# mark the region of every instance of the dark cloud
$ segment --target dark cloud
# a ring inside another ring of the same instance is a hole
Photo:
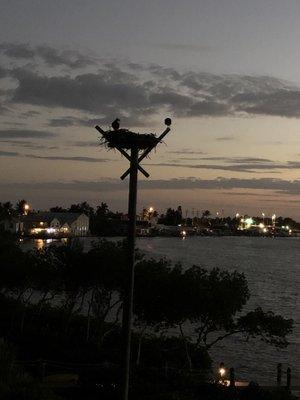
[[[7,70],[4,68],[0,66],[0,79],[5,77],[7,74]]]
[[[167,153],[177,154],[182,155],[187,155],[189,154],[194,155],[198,154],[201,155],[206,153],[200,150],[188,149],[182,149],[180,150],[167,151]]]
[[[108,122],[105,119],[101,118],[95,118],[91,119],[90,117],[84,118],[75,117],[71,116],[62,116],[64,117],[53,118],[49,119],[48,124],[49,126],[54,127],[69,127],[74,126],[91,127],[95,127],[95,125],[100,124],[104,124]]]
[[[49,149],[47,150],[59,149],[59,146],[52,146],[41,144],[35,143],[28,141],[8,140],[4,140],[0,139],[0,143],[4,143],[9,145],[15,147],[27,148],[36,150],[41,149]]]
[[[196,103],[192,105],[188,111],[188,116],[196,117],[197,116],[223,116],[231,114],[231,111],[229,105],[225,103],[219,103],[221,102],[203,100],[203,101],[196,102]]]
[[[278,163],[268,159],[260,158],[255,158],[247,157],[243,158],[217,157],[202,157],[197,160],[216,161],[222,161],[226,164],[182,164],[180,160],[187,160],[186,158],[182,158],[173,162],[166,162],[153,164],[152,162],[147,164],[152,166],[167,167],[174,167],[194,169],[220,170],[236,172],[259,173],[265,171],[269,173],[273,173],[278,172],[282,170],[287,170],[300,169],[300,162],[294,161],[288,161],[284,163]]]
[[[41,76],[31,71],[19,69],[14,71],[13,76],[19,81],[19,85],[14,94],[13,101],[19,103],[23,103],[53,107],[57,106],[82,110],[85,111],[114,116],[119,113],[130,112],[142,113],[149,112],[150,107],[147,95],[142,85],[137,85],[130,83],[125,83],[111,82],[105,79],[102,73],[94,74],[83,74],[75,77],[57,76],[51,77]]]
[[[237,139],[233,136],[223,136],[221,137],[217,137],[216,140],[219,141],[233,141]]]
[[[275,163],[271,160],[263,158],[247,157],[233,157],[215,156],[205,157],[199,156],[201,157],[181,157],[175,161],[173,162],[180,161],[197,161],[201,160],[212,161],[222,161],[226,163],[249,164],[247,163]]]
[[[8,112],[8,109],[2,105],[0,103],[0,115],[5,114]]]
[[[270,190],[290,194],[300,194],[300,180],[296,180],[294,181],[270,178],[250,179],[226,178],[220,178],[209,180],[204,180],[195,178],[147,181],[140,181],[141,188],[146,189],[171,189],[175,190],[180,189],[253,189]]]
[[[34,117],[40,115],[40,112],[38,112],[34,110],[29,110],[31,111],[23,112],[22,115],[27,118],[30,117],[28,118]]]
[[[26,157],[37,159],[51,160],[56,161],[75,161],[93,163],[101,163],[106,162],[111,160],[101,158],[97,158],[81,156],[41,156],[37,155],[27,154]]]
[[[225,190],[229,191],[237,189],[250,190],[264,190],[276,192],[284,194],[300,195],[300,180],[294,180],[294,181],[270,178],[250,179],[226,178],[221,177],[215,179],[207,180],[194,178],[163,180],[141,180],[139,186],[141,190],[195,190],[199,189],[216,190]],[[126,182],[115,179],[110,180],[94,181],[49,182],[29,183],[0,183],[0,189],[12,189],[43,190],[47,189],[50,190],[98,192],[111,191],[124,191],[128,190]]]
[[[232,103],[237,105],[237,110],[252,114],[258,114],[291,117],[300,117],[300,90],[280,89],[269,93],[250,93],[238,94],[231,99]]]
[[[182,115],[182,116],[186,115],[188,111],[193,107],[193,100],[190,96],[179,94],[172,90],[164,89],[162,91],[160,88],[158,93],[154,93],[149,96],[149,104],[155,104],[156,107],[165,107],[178,116]]]
[[[80,52],[71,50],[63,50],[54,48],[46,45],[33,47],[27,44],[2,43],[0,46],[0,51],[6,56],[10,58],[20,59],[31,60],[37,57],[44,61],[47,65],[51,67],[58,66],[66,66],[72,68],[82,68],[90,65],[95,64],[95,60],[93,60],[90,56],[81,54]]]
[[[203,160],[224,161],[230,163],[234,162],[237,163],[245,164],[250,163],[273,163],[273,161],[269,159],[256,157],[226,157],[222,156],[218,157],[214,156],[212,157],[201,157],[202,161]]]
[[[2,130],[4,129],[0,130],[0,138],[14,139],[15,138],[34,138],[45,139],[52,138],[58,135],[52,132],[35,130],[23,129],[14,129]]]
[[[112,63],[99,62],[98,72],[64,75],[60,72],[49,75],[42,75],[33,69],[17,68],[9,73],[17,80],[18,85],[11,97],[13,103],[23,103],[37,106],[58,107],[80,110],[90,115],[87,119],[71,117],[52,118],[48,123],[52,126],[88,126],[93,122],[92,115],[99,115],[100,122],[107,125],[118,116],[125,126],[146,126],[153,117],[163,112],[179,117],[217,117],[246,114],[259,114],[287,117],[300,117],[300,90],[297,86],[275,78],[265,76],[221,75],[191,71],[182,73],[172,68],[165,68],[158,65],[145,65],[117,62]],[[46,46],[39,46],[31,50],[49,64],[67,65],[66,53]],[[9,49],[16,55],[20,51],[24,59],[23,48],[18,47]],[[224,136],[215,139],[220,141],[235,140],[233,136]],[[30,48],[26,48],[25,54],[30,54]],[[81,63],[77,61],[78,67]]]
[[[16,152],[2,151],[0,149],[0,157],[15,157],[20,155],[20,154]]]
[[[91,147],[95,148],[99,143],[95,140],[96,141],[78,141],[67,143],[67,145],[78,147]]]
[[[25,126],[25,124],[21,122],[11,121],[5,121],[4,124],[5,125],[17,127]]]
[[[48,121],[48,125],[52,127],[63,127],[78,126],[82,126],[86,125],[86,120],[80,118],[68,116],[64,117],[56,118],[53,118]]]
[[[262,170],[274,173],[274,170],[279,170],[284,168],[281,164],[275,165],[277,164],[271,165],[273,166],[262,164],[263,165],[255,164],[247,164],[243,165],[239,164],[228,165],[206,164],[190,164],[168,163],[159,163],[155,164],[147,164],[147,165],[163,167],[175,167],[193,169],[198,169],[215,170],[226,171],[239,172],[258,173]]]
[[[32,48],[27,44],[6,43],[1,43],[0,47],[0,51],[5,55],[8,57],[12,58],[21,59],[30,59],[34,57],[34,52]]]

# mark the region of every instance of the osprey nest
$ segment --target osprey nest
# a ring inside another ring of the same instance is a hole
[[[158,144],[158,139],[155,134],[149,133],[151,134],[141,134],[130,131],[126,129],[119,129],[117,130],[107,131],[102,133],[101,144],[106,146],[109,148],[115,148],[130,149],[136,147],[139,149],[146,149],[150,147],[154,147]]]

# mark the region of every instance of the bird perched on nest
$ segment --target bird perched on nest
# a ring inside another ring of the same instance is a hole
[[[120,118],[119,120],[118,118],[114,120],[111,125],[112,127],[115,131],[119,130],[120,124]]]

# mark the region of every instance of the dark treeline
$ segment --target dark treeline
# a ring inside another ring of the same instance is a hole
[[[194,226],[207,226],[205,227],[227,226],[229,229],[236,230],[240,222],[241,216],[236,216],[232,217],[228,216],[224,217],[219,216],[213,217],[211,212],[208,210],[203,210],[200,215],[195,215],[191,217],[187,216],[183,216],[182,208],[180,206],[176,209],[168,208],[165,213],[159,216],[158,222],[168,225],[175,226],[179,224],[184,224],[191,227]],[[288,225],[292,229],[300,229],[300,224],[291,218],[287,217],[278,216],[276,219],[276,226],[284,226]],[[255,216],[251,218],[258,224],[263,222],[267,224],[272,224],[272,218],[270,217]],[[243,215],[243,218],[246,219],[251,217],[247,215]]]
[[[126,272],[126,242],[96,241],[89,252],[84,252],[78,241],[74,240],[69,245],[53,246],[39,251],[35,250],[23,252],[8,233],[2,233],[0,239],[0,283],[1,289],[0,302],[1,334],[0,367],[9,370],[8,385],[0,381],[0,398],[6,399],[1,393],[10,393],[26,383],[20,384],[20,371],[16,371],[13,360],[17,358],[23,361],[42,358],[59,362],[82,363],[107,363],[118,366],[120,362],[121,344],[121,321],[124,277]],[[133,389],[139,399],[155,390],[162,391],[160,384],[166,389],[180,386],[196,370],[207,375],[211,365],[209,353],[212,346],[230,335],[240,335],[247,340],[251,338],[263,340],[267,344],[279,347],[288,346],[287,335],[292,332],[293,321],[260,308],[247,312],[242,311],[250,296],[247,282],[243,274],[216,269],[209,270],[195,265],[186,269],[180,264],[174,265],[167,259],[148,259],[138,251],[135,276],[136,281],[134,297],[134,325],[132,367],[134,371]],[[39,393],[25,399],[46,399]]]

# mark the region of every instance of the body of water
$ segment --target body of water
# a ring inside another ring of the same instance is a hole
[[[300,278],[300,238],[229,237],[189,237],[185,239],[161,237],[153,238],[139,238],[136,245],[150,257],[166,257],[175,262],[180,261],[186,268],[194,264],[211,269],[215,267],[245,273],[252,296],[244,310],[248,311],[259,306],[267,311],[271,310],[282,315],[287,318],[293,318],[295,322],[294,332],[289,338],[290,345],[285,349],[279,349],[269,346],[258,340],[251,339],[247,342],[238,336],[229,337],[211,349],[211,354],[216,364],[223,361],[227,367],[235,367],[237,378],[256,381],[261,384],[270,385],[276,383],[276,366],[279,361],[283,364],[283,373],[289,365],[292,369],[292,385],[300,385],[300,304],[299,300]],[[34,246],[41,247],[42,241],[24,243],[24,249]],[[90,248],[92,238],[82,238],[86,249]]]

